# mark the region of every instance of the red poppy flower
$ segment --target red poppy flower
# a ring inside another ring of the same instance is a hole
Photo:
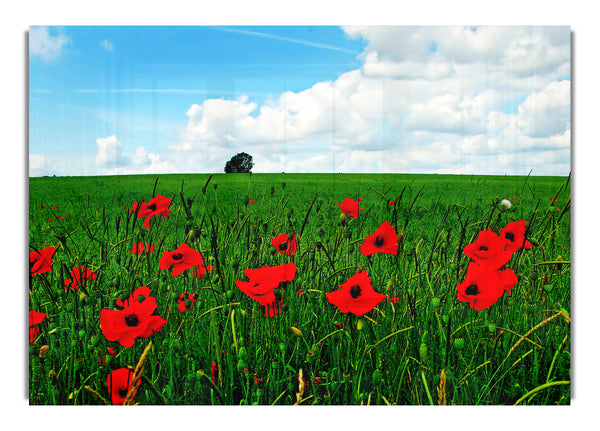
[[[41,205],[40,208],[43,209],[46,207],[43,205]]]
[[[506,290],[510,295],[510,290],[518,280],[514,272],[510,269],[499,271],[488,266],[479,265],[472,261],[468,267],[465,279],[462,283],[457,284],[457,297],[462,302],[468,302],[471,308],[476,310],[487,309],[499,299]]]
[[[38,326],[45,318],[47,314],[31,310],[29,313],[29,343],[32,343],[39,334],[40,330]]]
[[[178,276],[184,271],[195,266],[204,264],[201,254],[184,243],[177,248],[177,249],[163,253],[163,254],[159,262],[159,267],[162,271],[173,267],[172,276]]]
[[[375,232],[375,233],[366,237],[360,248],[360,252],[364,255],[370,255],[376,253],[383,253],[396,255],[398,250],[398,241],[399,237],[393,227],[385,220],[380,226]]]
[[[111,399],[112,405],[123,405],[127,395],[132,387],[132,380],[134,372],[128,368],[120,368],[113,371],[107,376],[107,386]]]
[[[202,264],[194,267],[193,271],[193,275],[197,278],[204,278],[204,277],[208,271],[209,272],[216,268],[215,267],[211,265],[206,265]]]
[[[87,280],[93,280],[97,278],[97,275],[87,268],[83,267],[75,267],[70,271],[71,279],[64,280],[65,291],[69,287],[74,290],[78,290],[80,286],[85,286]]]
[[[103,333],[108,341],[119,341],[120,345],[126,347],[132,347],[136,338],[146,338],[150,336],[154,333],[160,331],[166,322],[162,317],[153,314],[157,307],[157,303],[155,298],[149,296],[151,290],[146,286],[141,286],[135,290],[131,296],[124,301],[117,300],[117,305],[122,306],[123,310],[116,310],[102,309],[100,317],[100,326]]]
[[[149,254],[153,252],[155,248],[154,245],[147,243],[138,243],[134,245],[130,251],[133,254],[138,254],[136,255],[145,254]]]
[[[51,267],[53,262],[52,257],[56,250],[54,247],[48,246],[43,249],[38,251],[34,251],[29,253],[29,261],[31,276],[51,271],[52,269]]]
[[[347,198],[346,197],[341,205],[338,201],[337,205],[346,216],[357,217],[359,212],[365,208],[360,207],[358,201]],[[363,200],[359,198],[358,200]]]
[[[248,201],[248,204],[252,203],[256,200],[252,199]]]
[[[184,312],[188,309],[191,309],[193,306],[193,302],[194,304],[197,300],[197,294],[186,293],[182,293],[179,297],[177,301],[178,303],[178,307],[179,311],[183,313]],[[187,303],[188,305],[185,304]]]
[[[362,315],[370,311],[381,301],[385,299],[385,295],[374,291],[369,277],[367,271],[358,271],[355,275],[351,276],[345,283],[341,285],[341,289],[327,293],[326,296],[330,303],[337,306],[343,314],[350,312],[356,315]]]
[[[172,203],[172,199],[161,195],[157,195],[156,197],[147,202],[138,203],[137,201],[133,203],[132,211],[135,212],[139,205],[139,209],[137,214],[138,218],[145,218],[143,225],[146,228],[150,229],[150,220],[153,216],[158,215],[162,215],[163,219],[172,211],[167,207]]]
[[[53,205],[52,208],[52,210],[55,210],[57,207],[57,205]]]
[[[290,256],[294,255],[297,249],[297,245],[295,233],[291,239],[287,234],[280,234],[274,237],[271,242],[271,245],[276,248],[277,252],[285,255]]]
[[[526,226],[524,219],[519,221],[515,221],[507,224],[504,229],[500,232],[500,237],[504,242],[504,248],[511,253],[515,252],[517,250],[522,247],[523,248],[528,249],[532,247],[532,245],[529,241],[525,239]]]
[[[475,242],[468,244],[464,247],[464,251],[465,255],[473,259],[478,264],[487,266],[493,269],[498,269],[510,260],[512,253],[504,249],[505,242],[494,232],[490,229],[488,229],[480,232]]]
[[[273,317],[281,311],[281,307],[283,303],[281,298],[276,298],[275,293],[275,289],[279,287],[280,283],[287,281],[292,281],[296,272],[296,268],[295,263],[291,262],[283,265],[268,267],[264,266],[257,269],[245,269],[244,271],[249,280],[248,282],[236,280],[236,285],[240,290],[265,307],[265,316],[269,317]]]
[[[389,206],[395,206],[395,201],[391,200],[393,201],[389,201]]]

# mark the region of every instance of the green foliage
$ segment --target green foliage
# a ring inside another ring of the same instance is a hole
[[[570,385],[556,383],[570,380],[570,191],[569,178],[366,174],[234,174],[59,178],[30,178],[29,249],[56,246],[52,271],[31,278],[29,309],[48,314],[29,352],[29,391],[31,404],[102,404],[92,391],[109,400],[105,379],[112,369],[136,365],[149,341],[153,344],[145,364],[144,379],[135,399],[139,404],[295,404],[300,369],[306,384],[302,404],[436,404],[441,371],[445,369],[448,404],[513,404],[527,395],[519,404],[570,404]],[[517,251],[508,265],[520,279],[515,287],[487,310],[476,311],[456,298],[456,284],[463,280],[469,260],[461,250],[488,226],[497,232],[511,221],[525,219],[534,248]],[[159,303],[156,313],[168,321],[161,331],[127,349],[106,340],[100,328],[99,313],[145,284]],[[243,270],[292,262],[297,266],[296,278],[283,289],[284,310],[274,318],[265,318],[259,305],[236,288],[235,280],[247,280]],[[375,290],[391,297],[362,318],[343,314],[324,297],[360,269],[367,270]],[[206,262],[216,268],[201,279],[187,271],[176,278],[158,268],[160,256],[184,243],[201,252]],[[402,237],[398,255],[361,255],[360,243],[384,221],[390,222]],[[158,193],[173,199],[168,217],[155,216],[147,230],[131,210],[134,202],[148,201]],[[80,291],[65,290],[63,282],[74,266],[88,266],[99,276]],[[272,252],[271,240],[276,234],[296,232],[299,251],[292,257]],[[341,217],[337,204],[345,198],[362,198],[359,218]],[[192,308],[180,313],[176,300],[183,292],[199,295]],[[155,245],[153,254],[133,255],[129,250],[139,241]],[[514,206],[503,211],[498,204],[506,196]],[[212,383],[211,368],[216,371],[216,384]]]

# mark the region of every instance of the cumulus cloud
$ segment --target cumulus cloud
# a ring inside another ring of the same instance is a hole
[[[69,40],[67,36],[60,32],[52,35],[47,27],[31,27],[29,30],[29,53],[31,57],[40,57],[43,61],[48,62],[55,60],[61,55],[64,48],[69,42]],[[53,33],[57,33],[57,29],[53,29]]]
[[[253,154],[256,172],[402,172],[527,175],[532,168],[537,175],[567,175],[570,169],[570,36],[568,27],[345,27],[350,37],[364,38],[368,43],[358,69],[340,74],[336,80],[319,82],[303,91],[288,91],[261,104],[247,97],[208,99],[190,106],[186,113],[187,123],[180,135],[172,138],[165,152],[149,153],[143,146],[128,152],[114,135],[98,140],[97,164],[110,172],[129,173],[192,172],[222,172],[226,161],[241,150]]]
[[[29,176],[33,177],[51,175],[55,174],[55,165],[50,159],[45,156],[37,154],[29,154]]]
[[[112,135],[105,138],[100,138],[96,140],[98,151],[95,161],[97,166],[105,168],[111,168],[117,166],[126,166],[130,164],[131,160],[123,154],[123,146],[116,136]]]

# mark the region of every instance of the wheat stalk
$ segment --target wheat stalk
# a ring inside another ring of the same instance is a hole
[[[444,369],[442,369],[440,377],[440,384],[438,388],[437,387],[438,399],[438,405],[447,405],[446,390],[446,377]]]
[[[150,341],[141,356],[135,368],[134,373],[132,379],[132,384],[131,388],[128,392],[125,399],[124,405],[132,405],[134,402],[134,398],[137,391],[141,383],[141,377],[143,373],[143,369],[148,355],[152,346],[152,342]]]

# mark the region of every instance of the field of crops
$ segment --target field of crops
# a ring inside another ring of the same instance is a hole
[[[570,180],[564,177],[531,177],[359,174],[218,174],[195,175],[29,178],[29,403],[39,405],[163,404],[174,405],[456,405],[571,404],[571,244]]]

